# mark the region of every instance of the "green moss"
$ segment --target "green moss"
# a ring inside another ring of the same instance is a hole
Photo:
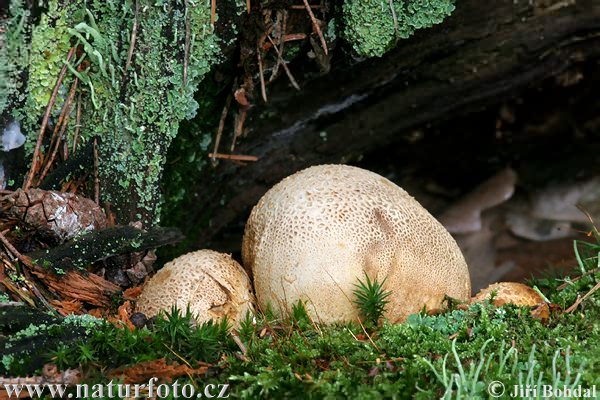
[[[4,370],[8,371],[13,363],[14,361],[14,356],[12,355],[3,355],[2,360],[2,365],[4,369]]]
[[[235,0],[236,11],[238,15],[240,15],[247,11],[247,5],[246,0]]]
[[[63,64],[64,59],[70,48],[70,35],[68,30],[71,18],[70,14],[73,10],[68,7],[60,7],[56,0],[48,2],[48,12],[42,16],[39,24],[33,28],[29,62],[28,96],[26,106],[28,114],[32,118],[31,123],[37,123],[38,118],[43,114],[50,98],[51,93]],[[57,108],[63,104],[59,98]],[[68,78],[65,83],[69,82]]]
[[[237,332],[247,352],[241,357],[240,349],[227,334],[226,324],[207,324],[194,327],[189,317],[172,310],[166,319],[158,318],[152,327],[131,331],[103,323],[86,341],[72,346],[47,349],[63,368],[81,364],[90,380],[108,380],[102,373],[115,367],[164,357],[171,362],[184,358],[189,362],[204,361],[213,363],[213,373],[196,378],[196,385],[231,383],[232,396],[238,398],[390,398],[409,399],[454,398],[459,399],[488,398],[488,385],[495,381],[501,381],[507,389],[519,385],[553,385],[557,387],[582,385],[584,389],[596,384],[600,368],[600,297],[595,292],[572,314],[553,307],[546,321],[536,319],[529,308],[510,305],[496,307],[489,303],[474,304],[465,309],[455,309],[439,315],[413,314],[402,324],[384,324],[369,331],[369,338],[362,327],[354,323],[316,327],[301,303],[295,305],[289,315],[276,317],[269,309],[253,318],[250,314],[240,322]],[[544,279],[536,283],[554,305],[569,305],[592,289],[600,278],[600,273],[586,275],[563,289],[557,289],[564,279]],[[597,247],[586,249],[595,252],[588,266],[598,265]]]
[[[115,210],[122,221],[141,220],[148,226],[158,223],[160,199],[159,183],[168,146],[177,133],[180,121],[194,116],[199,104],[192,98],[199,82],[218,58],[219,50],[217,39],[210,29],[210,8],[200,3],[186,8],[171,2],[141,2],[140,9],[144,10],[139,17],[138,35],[131,67],[124,72],[134,11],[130,8],[123,11],[117,2],[92,1],[89,5],[90,15],[99,16],[94,22],[89,16],[84,24],[77,25],[74,34],[81,40],[90,42],[85,51],[95,63],[89,73],[89,106],[94,107],[94,111],[87,114],[84,124],[88,128],[87,137],[101,137],[101,180],[107,183],[103,191],[103,200],[113,204],[125,205],[123,209]],[[187,17],[190,25],[190,51],[186,82],[183,81],[185,30]]]
[[[69,0],[52,0],[38,25],[33,28],[31,36],[31,49],[28,59],[28,82],[25,105],[14,112],[26,132],[37,132],[39,120],[44,111],[66,56],[72,45],[79,48],[77,56],[68,64],[69,70],[60,88],[54,109],[54,115],[60,111],[69,88],[75,77],[79,79],[78,91],[82,100],[81,139],[84,143],[96,137],[100,139],[99,156],[102,201],[110,204],[120,224],[140,219],[146,227],[158,223],[161,200],[159,184],[168,147],[177,133],[181,120],[193,118],[199,106],[194,97],[198,84],[218,59],[220,52],[219,43],[210,23],[210,3],[198,2],[140,0],[137,17],[136,40],[131,59],[128,66],[129,50],[136,10],[133,1]],[[28,135],[27,148],[30,154],[37,135]],[[189,27],[189,45],[187,61],[185,52],[187,27]],[[70,123],[66,137],[71,135],[75,123]],[[82,60],[86,62],[87,68],[77,67]],[[187,62],[187,68],[184,80],[184,66]]]
[[[358,54],[366,57],[381,56],[395,45],[398,40],[407,38],[413,34],[416,30],[429,27],[440,23],[455,10],[454,0],[414,0],[410,1],[398,0],[345,0],[343,7],[344,37],[351,43]]]
[[[16,333],[11,337],[11,341],[26,337],[30,337],[34,335],[40,331],[40,330],[46,328],[43,324],[38,326],[32,323],[24,329]]]
[[[27,64],[28,54],[26,24],[30,14],[24,5],[22,0],[12,0],[10,3],[9,12],[10,18],[0,21],[0,115],[4,113],[12,103],[23,101],[18,96],[18,91],[22,84],[20,73]]]

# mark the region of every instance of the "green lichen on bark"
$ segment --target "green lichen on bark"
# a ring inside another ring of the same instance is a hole
[[[455,10],[454,0],[345,0],[343,5],[344,37],[352,44],[354,49],[359,55],[367,57],[381,56],[395,45],[398,40],[408,38],[418,29],[427,28],[440,23]]]
[[[71,4],[59,5],[56,0],[48,2],[48,12],[42,15],[40,21],[32,30],[28,61],[28,68],[27,95],[25,106],[22,110],[15,110],[15,115],[21,122],[24,129],[28,132],[36,132],[39,119],[44,112],[49,100],[58,75],[63,66],[63,61],[70,47],[70,35],[68,31],[69,24],[73,18],[71,14],[74,10]],[[65,96],[58,96],[56,107],[61,107]],[[63,93],[66,85],[70,83],[72,77],[67,77],[63,85]],[[29,140],[28,147],[31,148],[33,140]]]
[[[218,59],[220,51],[217,38],[210,23],[210,1],[112,0],[52,0],[39,24],[32,31],[27,98],[25,106],[16,112],[17,119],[25,123],[27,132],[35,131],[70,46],[80,49],[68,65],[69,73],[60,88],[55,110],[60,110],[71,82],[77,77],[79,81],[78,91],[81,96],[81,137],[84,142],[99,138],[99,167],[101,187],[101,200],[110,205],[120,224],[140,219],[146,227],[158,223],[161,199],[159,184],[168,147],[177,133],[180,121],[193,117],[199,107],[193,96],[200,81]],[[29,149],[36,138],[29,135]],[[70,123],[67,133],[72,132],[74,123]]]
[[[96,21],[89,20],[75,29],[83,36],[96,25],[101,36],[94,37],[86,51],[97,68],[89,74],[95,95],[88,106],[95,107],[83,122],[90,136],[98,136],[102,141],[100,156],[104,201],[121,206],[115,210],[122,221],[141,220],[147,226],[158,222],[160,198],[159,183],[168,146],[177,133],[180,121],[195,116],[198,105],[193,96],[198,83],[217,59],[218,51],[217,41],[210,26],[210,6],[205,3],[186,6],[184,2],[162,2],[140,1],[138,15],[137,39],[130,68],[124,71],[130,42],[134,8],[124,9],[116,2],[93,1],[90,5],[92,15],[99,15]],[[187,77],[184,83],[186,19],[190,30],[189,60],[187,68]],[[92,57],[98,51],[103,57]]]
[[[10,17],[4,20],[0,20],[0,116],[8,109],[10,104],[22,101],[19,97],[19,90],[23,84],[21,80],[21,72],[26,64],[28,56],[27,37],[27,21],[29,17],[29,11],[26,9],[21,0],[14,0],[10,2],[9,13]]]

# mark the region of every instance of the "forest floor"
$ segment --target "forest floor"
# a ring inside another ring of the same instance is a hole
[[[203,396],[216,395],[221,390],[232,398],[352,398],[365,399],[388,398],[507,398],[515,388],[531,391],[516,393],[519,398],[544,398],[543,390],[579,390],[597,398],[592,392],[600,374],[600,297],[596,291],[600,287],[599,256],[600,245],[575,241],[574,247],[579,266],[578,276],[566,277],[549,276],[529,283],[546,296],[547,301],[534,308],[506,305],[497,308],[492,302],[453,306],[437,315],[415,314],[402,324],[380,323],[376,325],[354,323],[327,326],[314,323],[300,303],[284,319],[278,318],[269,310],[254,317],[249,315],[231,335],[226,322],[193,326],[191,319],[176,310],[137,329],[90,318],[85,322],[86,330],[84,337],[69,343],[56,342],[43,350],[43,362],[55,364],[59,371],[78,370],[78,383],[96,384],[148,382],[152,377],[159,377],[159,383],[191,385]],[[11,376],[18,376],[23,359],[5,357],[1,361]],[[13,347],[32,333],[28,326],[10,335]],[[67,328],[64,324],[55,326],[54,333]]]

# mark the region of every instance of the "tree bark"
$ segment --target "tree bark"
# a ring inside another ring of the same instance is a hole
[[[329,74],[303,84],[302,91],[296,92],[282,84],[269,90],[269,103],[251,111],[252,118],[246,124],[251,131],[235,152],[258,156],[260,161],[244,166],[224,162],[198,179],[197,197],[189,211],[189,221],[209,221],[209,226],[196,236],[197,247],[205,247],[228,226],[243,219],[265,191],[282,178],[309,165],[324,163],[344,163],[354,160],[362,154],[389,144],[427,123],[436,123],[495,104],[514,95],[525,88],[562,73],[578,62],[597,59],[600,55],[600,3],[594,0],[568,1],[524,1],[502,0],[491,3],[474,0],[459,1],[453,15],[440,25],[405,40],[383,58],[366,60],[349,67],[334,68]],[[267,118],[258,118],[265,111],[269,111]]]

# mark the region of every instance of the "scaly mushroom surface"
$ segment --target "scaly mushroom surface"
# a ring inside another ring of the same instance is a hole
[[[498,307],[508,304],[513,304],[519,306],[528,306],[533,307],[545,303],[544,299],[540,294],[530,287],[524,284],[515,282],[500,282],[492,284],[478,292],[471,300],[473,303],[482,302],[487,299],[491,299],[493,293],[494,295],[493,304]]]
[[[185,254],[169,262],[154,275],[145,285],[137,301],[136,310],[143,313],[148,317],[156,316],[160,310],[169,312],[175,304],[181,312],[185,312],[189,303],[190,311],[199,323],[214,319],[220,319],[226,316],[234,323],[244,318],[247,312],[252,310],[253,295],[249,278],[241,266],[229,255],[210,250],[201,250]]]
[[[469,272],[464,259],[455,241],[442,225],[408,193],[384,177],[360,168],[342,165],[321,165],[306,169],[286,178],[269,190],[254,208],[246,225],[242,248],[243,265],[252,272],[258,303],[263,308],[270,304],[276,310],[284,312],[300,299],[306,302],[308,312],[317,320],[327,323],[355,319],[359,314],[353,302],[353,291],[359,279],[364,280],[364,274],[381,282],[386,278],[385,289],[392,292],[385,316],[393,322],[404,320],[409,314],[417,312],[424,307],[431,309],[439,308],[445,295],[460,300],[468,300],[471,291]]]

